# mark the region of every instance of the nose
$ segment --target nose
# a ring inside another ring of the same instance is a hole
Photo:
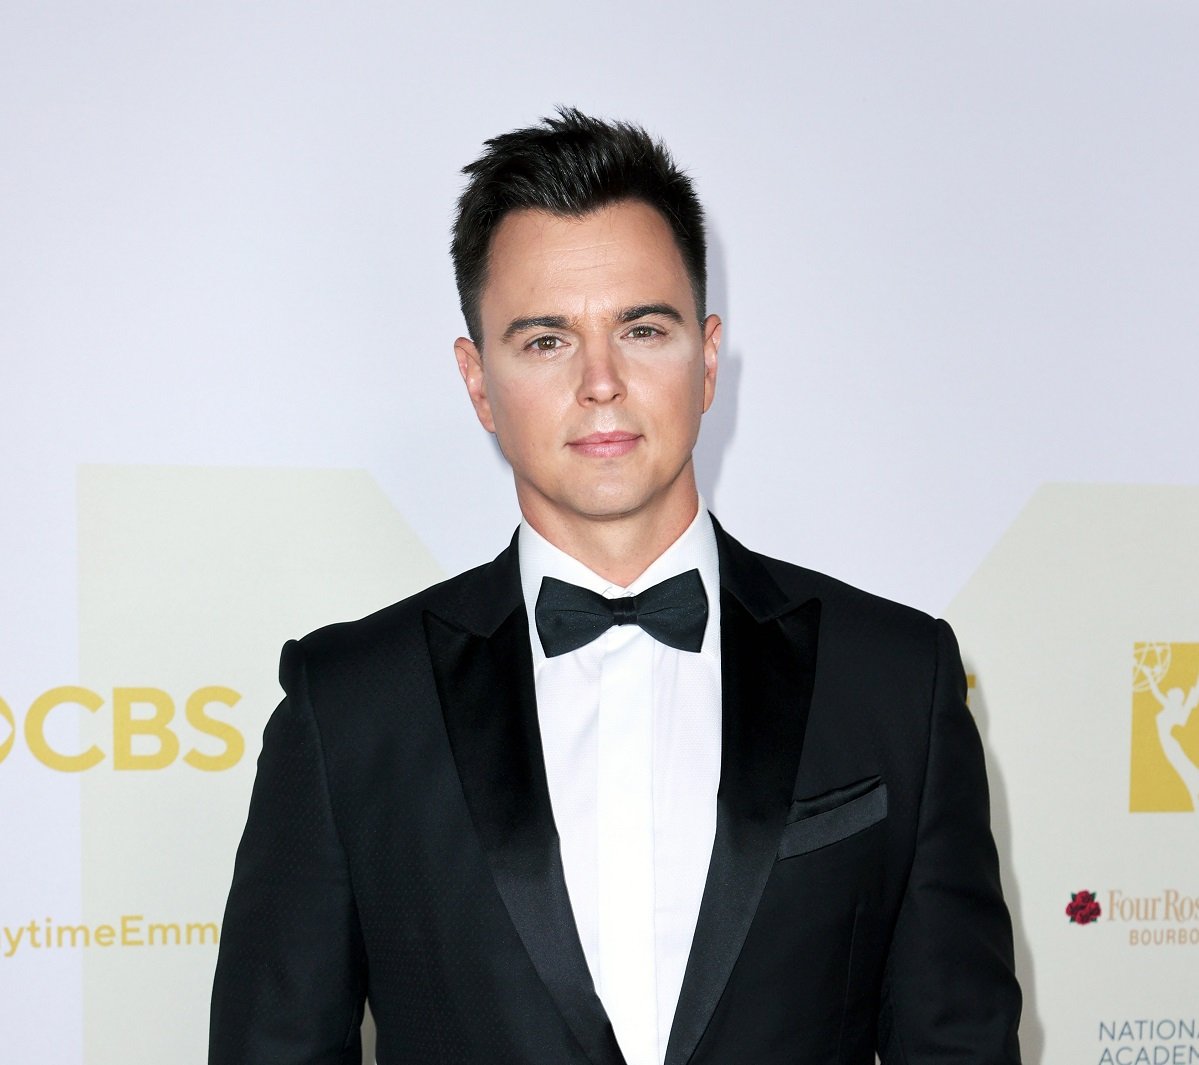
[[[607,336],[583,342],[579,353],[581,370],[577,394],[578,403],[585,406],[607,403],[623,398],[626,392],[625,369],[620,351]]]

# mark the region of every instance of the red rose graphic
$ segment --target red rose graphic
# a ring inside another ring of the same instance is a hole
[[[1071,900],[1064,910],[1071,922],[1081,925],[1086,925],[1098,919],[1102,912],[1100,906],[1092,892],[1083,890],[1071,894]]]

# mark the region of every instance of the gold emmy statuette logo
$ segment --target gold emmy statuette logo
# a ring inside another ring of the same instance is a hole
[[[1199,696],[1199,643],[1136,643],[1133,648],[1130,812],[1199,812]]]
[[[12,749],[16,736],[16,725],[12,712],[6,703],[0,698],[0,763],[6,758]]]

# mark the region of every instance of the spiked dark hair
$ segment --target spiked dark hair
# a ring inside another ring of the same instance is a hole
[[[677,166],[666,147],[640,127],[626,122],[610,122],[585,115],[575,108],[559,107],[557,116],[543,118],[540,125],[512,131],[486,140],[483,155],[462,169],[470,179],[458,200],[451,249],[461,307],[471,339],[481,347],[483,338],[479,310],[493,236],[504,217],[513,210],[536,209],[563,216],[580,216],[621,200],[641,200],[657,210],[669,224],[690,279],[698,316],[703,319],[706,297],[706,242],[702,207],[687,176]]]

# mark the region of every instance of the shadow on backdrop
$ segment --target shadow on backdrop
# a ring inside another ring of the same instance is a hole
[[[739,400],[739,392],[743,360],[730,343],[730,322],[724,320],[729,303],[727,264],[723,244],[709,223],[708,238],[708,275],[707,298],[708,312],[720,315],[724,321],[722,345],[719,357],[716,394],[712,406],[704,417],[694,456],[696,477],[699,490],[708,506],[719,519],[718,488],[724,457],[735,433]]]
[[[1021,1055],[1024,1065],[1042,1065],[1044,1042],[1044,1027],[1038,1012],[1031,946],[1024,926],[1022,904],[1018,881],[1014,874],[1012,825],[1005,778],[998,760],[991,757],[987,738],[989,714],[981,684],[977,678],[969,694],[969,705],[987,755],[987,771],[991,803],[992,827],[1003,877],[1004,896],[1012,919],[1016,973],[1023,995],[1023,1008],[1020,1027]],[[974,673],[973,665],[966,663],[967,673]]]

